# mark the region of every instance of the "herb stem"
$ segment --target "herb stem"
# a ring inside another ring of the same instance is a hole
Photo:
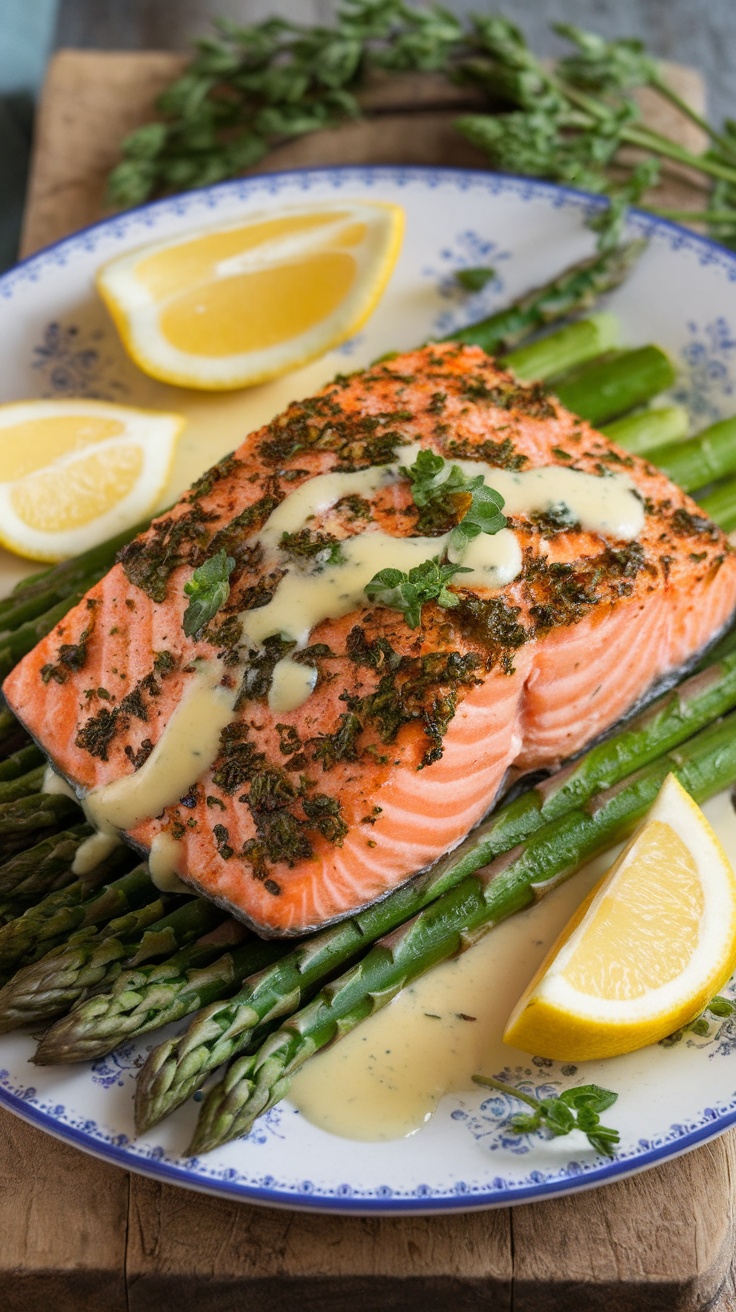
[[[700,114],[690,105],[661,77],[653,77],[650,82],[650,86],[696,126],[715,144],[728,156],[736,161],[736,151],[733,144],[723,135],[714,130],[704,117]]]
[[[533,1096],[526,1094],[522,1089],[512,1086],[494,1078],[480,1075],[472,1075],[473,1083],[498,1091],[522,1101],[535,1110],[538,1105],[538,1100]]]
[[[621,136],[622,143],[638,146],[713,177],[736,183],[736,169],[720,162],[692,152],[653,130],[642,126],[636,127],[629,126],[622,129]]]

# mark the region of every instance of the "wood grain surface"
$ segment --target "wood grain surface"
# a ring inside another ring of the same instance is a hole
[[[102,1163],[0,1111],[0,1312],[263,1312],[399,1312],[594,1312],[701,1312],[736,1312],[736,1283],[729,1270],[734,1246],[734,1185],[736,1138],[733,1133],[661,1167],[597,1190],[512,1209],[426,1218],[353,1218],[257,1208],[164,1185]],[[23,247],[26,254],[102,216],[105,174],[116,161],[120,137],[150,116],[156,94],[182,64],[179,56],[156,52],[133,54],[61,51],[52,62],[41,107]],[[288,144],[264,166],[282,168],[341,162],[416,162],[483,166],[483,159],[451,131],[459,93],[431,81],[399,80],[369,92],[365,107],[380,110],[380,117]],[[671,69],[672,81],[695,105],[703,104],[703,82],[689,69]],[[690,198],[686,178],[669,178],[660,203],[687,207]],[[700,147],[691,127],[678,121],[679,139]],[[664,131],[675,128],[667,109],[657,125]]]

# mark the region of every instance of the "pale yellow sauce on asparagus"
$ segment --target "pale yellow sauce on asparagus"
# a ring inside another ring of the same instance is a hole
[[[566,883],[549,893],[541,903],[497,925],[461,957],[438,966],[406,988],[393,1002],[301,1068],[292,1082],[289,1099],[312,1124],[349,1139],[390,1140],[413,1134],[430,1119],[445,1094],[474,1090],[472,1075],[497,1073],[507,1066],[529,1066],[530,1056],[504,1045],[501,1037],[509,1014],[546,953],[585,895],[611,864],[620,846],[585,866]],[[736,818],[728,791],[705,802],[703,810],[719,836],[732,863],[736,864]],[[579,1067],[581,1082],[587,1068]]]

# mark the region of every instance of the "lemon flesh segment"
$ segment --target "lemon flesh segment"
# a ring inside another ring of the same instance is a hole
[[[606,876],[588,896],[549,953],[509,1017],[503,1041],[533,1054],[569,1062],[612,1057],[657,1042],[696,1017],[736,968],[736,877],[716,835],[695,802],[670,774],[648,816]]]
[[[159,504],[169,477],[176,443],[185,421],[180,416],[99,402],[67,399],[21,402],[0,406],[0,544],[17,554],[33,560],[56,561],[84,551],[111,536],[135,525]]]
[[[134,250],[113,260],[99,271],[96,282],[129,354],[144,372],[171,384],[202,389],[231,389],[256,384],[302,365],[331,349],[357,330],[376,306],[398,257],[403,233],[404,211],[392,204],[348,200],[330,208],[310,206],[193,231]]]

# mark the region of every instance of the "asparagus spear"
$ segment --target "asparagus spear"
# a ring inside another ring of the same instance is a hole
[[[736,471],[736,418],[717,422],[685,442],[670,443],[650,451],[647,458],[663,470],[676,482],[687,491],[695,490]]]
[[[0,808],[20,798],[28,797],[40,793],[42,787],[45,770],[45,765],[37,765],[31,770],[10,780],[0,781]]]
[[[53,1018],[69,1010],[85,992],[109,988],[126,965],[169,956],[214,929],[228,918],[215,904],[200,898],[192,898],[166,913],[167,899],[161,897],[117,917],[90,934],[76,935],[33,963],[20,969],[0,991],[0,1033],[7,1032],[24,1024]]]
[[[50,585],[28,590],[29,595],[22,594],[18,597],[6,598],[0,605],[0,648],[6,633],[16,629],[22,625],[37,619],[53,606],[66,599],[72,591],[86,592],[100,579],[107,570],[107,565],[104,569],[99,569],[86,573],[81,570],[77,573],[72,583]]]
[[[45,758],[42,752],[32,743],[10,754],[0,762],[0,783],[4,784],[25,774],[34,767],[45,763]]]
[[[604,426],[601,430],[608,438],[633,453],[642,455],[659,446],[684,439],[688,431],[688,414],[684,407],[677,405],[641,411],[624,417]]]
[[[132,870],[90,894],[90,883],[80,880],[57,892],[50,894],[39,903],[31,907],[19,918],[0,928],[0,975],[7,977],[21,965],[37,959],[76,930],[104,924],[126,910],[155,900],[156,890],[150,879],[147,866],[141,864]],[[109,860],[106,873],[117,863],[118,870],[130,861],[130,852],[121,847]]]
[[[675,370],[668,356],[656,346],[650,345],[617,354],[612,358],[583,365],[572,377],[558,381],[553,389],[560,401],[571,411],[596,426],[614,419],[636,406],[646,403],[654,396],[670,387],[675,379]]]
[[[736,529],[736,479],[730,478],[720,483],[709,493],[705,496],[697,498],[704,512],[717,523],[725,532],[729,533]]]
[[[0,862],[38,841],[39,830],[55,830],[80,818],[79,806],[70,799],[62,795],[33,794],[0,807]]]
[[[109,991],[84,1000],[46,1032],[33,1059],[38,1064],[61,1064],[90,1060],[110,1052],[126,1038],[137,1036],[181,1018],[216,998],[227,995],[245,978],[266,969],[290,951],[288,942],[251,939],[224,952],[222,937],[216,932],[160,963],[127,969],[118,977]]]
[[[30,738],[14,715],[6,707],[0,710],[0,756],[6,756],[30,744]]]
[[[667,774],[671,771],[698,802],[736,781],[736,712],[587,804],[550,823],[509,855],[470,876],[409,922],[378,942],[352,970],[327,985],[305,1008],[293,1015],[252,1054],[239,1057],[205,1099],[189,1152],[203,1153],[247,1132],[255,1119],[287,1094],[291,1076],[302,1063],[326,1044],[334,1042],[391,1000],[406,984],[435,965],[466,948],[505,917],[528,906],[571,875],[583,862],[628,836],[653,802]]]
[[[523,381],[544,380],[561,374],[619,346],[619,323],[611,314],[601,313],[568,325],[501,358],[500,363],[509,368]]]
[[[644,240],[636,240],[605,253],[599,253],[570,267],[549,282],[526,293],[510,305],[481,321],[454,332],[444,339],[479,345],[490,354],[513,347],[531,333],[549,323],[590,307],[597,298],[620,284],[646,246]]]
[[[736,650],[724,650],[720,659],[659,700],[611,738],[593,747],[580,759],[499,809],[452,853],[424,875],[389,894],[384,900],[299,945],[258,980],[247,980],[235,996],[213,1004],[193,1020],[187,1032],[162,1043],[149,1056],[138,1079],[135,1111],[140,1130],[149,1128],[190,1095],[216,1067],[247,1047],[254,1030],[268,1019],[298,1007],[307,994],[367,946],[446,893],[468,875],[574,809],[679,744],[736,705]],[[68,1050],[73,1050],[72,1031],[76,1029],[81,1052],[88,1026],[81,1015],[66,1031]],[[194,1001],[193,1009],[205,1003]]]
[[[44,895],[72,882],[75,878],[71,868],[78,846],[94,832],[88,824],[81,824],[48,837],[21,852],[0,866],[0,896],[16,901],[31,900],[38,894]]]

